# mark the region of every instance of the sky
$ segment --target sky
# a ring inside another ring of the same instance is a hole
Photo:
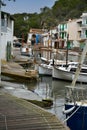
[[[36,13],[34,12],[40,13],[40,8],[44,8],[46,6],[50,8],[54,5],[55,1],[56,0],[16,0],[14,3],[13,0],[7,1],[9,0],[3,0],[1,1],[5,1],[3,2],[7,5],[6,6],[2,6],[1,9],[1,10],[11,14],[20,13]]]

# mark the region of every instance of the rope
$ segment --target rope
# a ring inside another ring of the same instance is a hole
[[[56,108],[59,107],[65,106],[63,105],[65,104],[57,106],[56,107]],[[55,106],[50,107],[53,108],[55,108]]]
[[[71,118],[79,109],[81,106],[79,106],[70,116],[63,121],[64,122],[65,122]]]

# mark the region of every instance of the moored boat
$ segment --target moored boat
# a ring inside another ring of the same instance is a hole
[[[58,79],[69,81],[72,81],[74,78],[76,70],[79,65],[78,62],[72,62],[67,65],[68,66],[64,65],[60,66],[61,67],[54,66],[52,73],[52,77]],[[81,68],[80,74],[79,75],[77,79],[77,82],[82,82],[87,83],[87,65],[83,65]]]
[[[52,72],[53,66],[52,67],[49,63],[49,65],[45,64],[40,64],[39,67],[39,74],[43,75],[47,75],[52,76]]]
[[[70,129],[73,130],[87,130],[87,85],[85,86],[81,85],[83,84],[77,86],[76,83],[77,80],[80,75],[83,65],[83,64],[87,50],[87,45],[85,42],[85,46],[83,50],[82,55],[80,59],[79,66],[77,67],[75,75],[73,81],[72,79],[72,84],[70,86],[66,86],[67,90],[66,92],[65,103],[65,108],[64,113],[66,114],[66,118],[64,122],[66,122]],[[87,43],[87,40],[86,41]]]
[[[82,85],[80,86],[75,86],[73,89],[73,86],[66,86],[66,93],[65,102],[66,100],[65,105],[65,110],[63,110],[63,113],[66,114],[66,119],[63,121],[66,122],[68,127],[72,130],[87,130],[87,86],[82,86]]]
[[[52,76],[53,66],[55,66],[56,64],[57,67],[63,65],[61,64],[66,64],[66,61],[58,60],[54,60],[52,61],[51,59],[49,64],[43,63],[39,65],[39,74],[44,75],[48,75]]]

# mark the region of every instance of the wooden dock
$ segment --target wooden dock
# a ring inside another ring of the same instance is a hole
[[[0,130],[69,130],[61,121],[56,118],[56,116],[37,106],[26,101],[12,96],[2,92],[0,92]]]

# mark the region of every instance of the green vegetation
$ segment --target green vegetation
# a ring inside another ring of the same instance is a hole
[[[13,16],[15,20],[14,36],[15,34],[18,37],[22,37],[23,34],[26,42],[27,35],[29,31],[30,28],[43,28],[48,29],[48,30],[57,25],[58,25],[59,22],[68,20],[69,19],[78,18],[80,17],[82,13],[87,11],[87,0],[74,0],[76,1],[72,0],[56,0],[52,8],[50,9],[49,7],[45,7],[40,9],[41,12],[39,14],[37,13],[29,14],[31,13],[14,14]]]

